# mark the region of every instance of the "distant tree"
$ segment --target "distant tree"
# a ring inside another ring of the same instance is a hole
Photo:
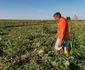
[[[71,20],[71,17],[70,16],[65,18],[68,20]]]
[[[78,20],[78,16],[74,15],[74,20]]]

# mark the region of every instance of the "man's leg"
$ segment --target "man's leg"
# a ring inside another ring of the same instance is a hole
[[[67,57],[69,55],[68,48],[68,40],[65,40],[63,44],[64,53]],[[70,66],[70,64],[69,60],[66,60],[66,65],[69,66]]]
[[[60,51],[56,49],[54,49],[54,50],[57,56],[60,52]]]
[[[68,49],[66,48],[64,48],[64,53],[67,57],[68,59],[69,52],[68,54]],[[69,60],[66,60],[66,65],[69,66],[70,66],[70,64]]]
[[[64,54],[66,55],[70,54],[68,52],[68,50],[65,46],[64,50]]]
[[[68,40],[64,40],[63,44],[64,54],[66,55],[70,54],[68,52]]]

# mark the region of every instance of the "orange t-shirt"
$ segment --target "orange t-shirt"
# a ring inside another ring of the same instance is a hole
[[[58,24],[57,37],[57,38],[61,39],[62,35],[62,30],[65,29],[65,34],[63,39],[65,39],[63,40],[69,39],[69,32],[68,25],[68,21],[64,18],[63,17],[59,19]]]

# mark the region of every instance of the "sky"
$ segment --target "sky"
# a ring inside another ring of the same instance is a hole
[[[72,18],[73,18],[75,14],[76,15],[80,18],[78,19],[85,19],[85,0],[0,0],[0,19],[53,19],[53,14],[56,12],[60,12],[64,18],[65,17],[70,16]]]

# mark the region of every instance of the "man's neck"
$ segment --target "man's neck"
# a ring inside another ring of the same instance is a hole
[[[62,17],[60,17],[58,21],[59,22],[60,21]]]

